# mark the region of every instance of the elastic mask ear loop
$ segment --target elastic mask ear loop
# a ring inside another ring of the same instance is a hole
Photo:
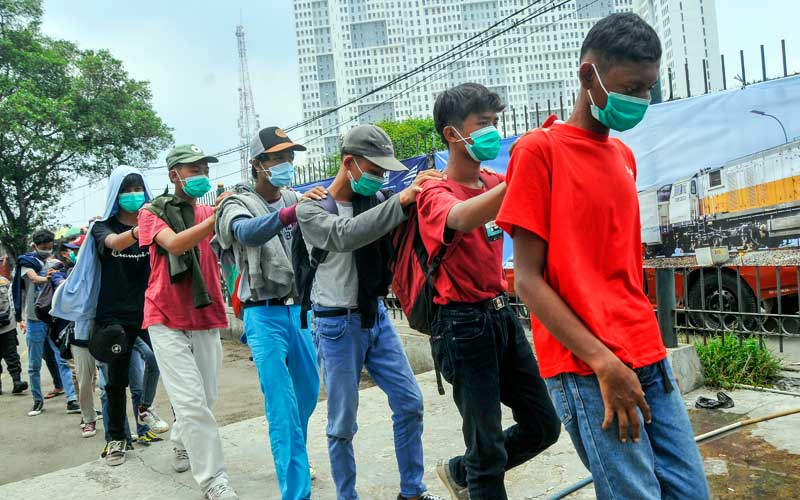
[[[591,65],[604,92],[608,95],[609,95],[609,93],[605,87],[600,76],[598,71],[594,63],[591,64]],[[587,89],[587,93],[590,99],[590,101],[592,105],[596,106],[596,103],[595,103],[591,94],[591,90]]]

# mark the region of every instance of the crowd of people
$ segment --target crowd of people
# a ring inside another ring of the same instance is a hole
[[[276,126],[260,130],[250,145],[252,183],[243,183],[218,197],[214,207],[196,202],[211,189],[208,164],[219,161],[195,145],[176,146],[165,159],[174,193],[154,197],[139,169],[120,165],[110,175],[106,206],[80,246],[66,240],[55,245],[53,234],[44,229],[32,234],[32,251],[19,257],[12,287],[17,316],[0,327],[0,345],[17,394],[27,390],[16,351],[16,322],[27,338],[33,417],[44,410],[44,400],[65,393],[68,413],[82,413],[83,436],[94,436],[101,414],[106,432],[103,457],[110,466],[123,465],[133,437],[125,415],[128,387],[136,419],[137,443],[150,444],[171,428],[175,472],[190,471],[207,500],[238,499],[229,480],[214,412],[222,354],[219,330],[227,326],[220,272],[230,287],[258,375],[281,499],[311,499],[313,474],[307,454],[308,421],[316,406],[321,378],[327,393],[327,444],[337,499],[357,500],[357,460],[352,443],[358,429],[359,381],[364,368],[388,398],[400,484],[397,500],[441,500],[424,484],[423,397],[383,301],[392,283],[398,236],[419,240],[428,302],[432,354],[437,371],[452,387],[452,397],[461,417],[465,453],[438,462],[435,471],[452,500],[506,500],[504,473],[534,458],[557,441],[563,426],[593,477],[598,498],[653,499],[704,499],[709,495],[700,457],[649,301],[643,296],[635,159],[630,149],[608,132],[636,127],[646,112],[662,52],[656,33],[635,14],[614,14],[597,23],[584,40],[578,72],[581,90],[568,121],[551,118],[516,141],[506,176],[481,168],[481,162],[496,158],[500,149],[498,114],[505,108],[499,96],[480,84],[466,83],[438,94],[434,107],[435,128],[450,150],[446,169],[421,171],[407,188],[395,194],[382,189],[389,172],[405,171],[386,132],[374,125],[357,126],[342,137],[340,169],[330,185],[299,194],[292,190],[295,152],[305,151]],[[501,262],[504,230],[513,237],[518,294],[532,312],[536,356],[509,304]],[[169,397],[174,420],[168,425],[152,407],[159,376]],[[56,389],[43,395],[39,372],[47,357]],[[500,405],[511,408],[515,424],[503,430]],[[94,380],[101,391],[102,412],[94,408]],[[74,360],[75,381],[64,355]],[[604,245],[583,245],[587,238]]]

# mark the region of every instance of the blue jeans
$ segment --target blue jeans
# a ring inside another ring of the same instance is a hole
[[[31,391],[34,401],[43,401],[43,396],[41,388],[41,379],[40,374],[43,356],[44,345],[46,341],[53,350],[55,359],[58,367],[63,387],[66,393],[67,401],[76,401],[77,399],[72,377],[71,371],[65,360],[61,357],[53,342],[49,339],[48,334],[49,324],[33,319],[28,319],[26,324],[27,328],[26,339],[29,359],[28,366],[28,371],[31,387]]]
[[[137,423],[137,435],[141,436],[151,429],[147,426],[139,423],[139,406],[150,407],[153,403],[157,388],[160,374],[153,351],[141,337],[137,337],[133,347],[129,369],[129,383],[134,417]]]
[[[318,361],[328,396],[328,418],[327,431],[330,462],[338,500],[355,500],[359,498],[355,490],[356,470],[352,441],[357,431],[357,412],[359,397],[359,382],[362,370],[365,366],[375,382],[387,395],[392,412],[395,452],[401,478],[400,493],[406,498],[418,496],[427,490],[422,480],[424,471],[421,436],[423,431],[423,399],[400,340],[389,319],[384,306],[380,304],[374,327],[367,329],[361,328],[361,316],[357,313],[328,318],[315,317],[314,339],[318,350]],[[317,307],[314,311],[323,311],[327,308]]]
[[[311,497],[311,481],[307,450],[307,437],[308,421],[316,406],[319,392],[319,377],[315,361],[316,355],[310,331],[300,329],[300,305],[285,306],[258,306],[244,309],[244,330],[258,373],[260,386],[265,402],[265,414],[269,423],[270,442],[282,500],[305,500]]]
[[[637,410],[640,419],[641,439],[637,444],[630,439],[625,443],[620,443],[618,427],[613,424],[606,432],[599,427],[604,418],[604,404],[596,376],[582,376],[566,373],[546,379],[552,401],[583,463],[592,472],[597,497],[604,499],[628,499],[701,500],[710,498],[701,458],[692,434],[692,429],[684,403],[667,360],[657,363],[636,370],[652,415],[652,424],[644,424],[641,412]]]

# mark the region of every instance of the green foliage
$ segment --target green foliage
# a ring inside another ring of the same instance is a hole
[[[695,346],[702,364],[706,385],[728,389],[733,388],[733,384],[743,384],[755,386],[769,386],[778,375],[781,369],[781,361],[765,346],[760,346],[758,338],[750,338],[742,339],[741,344],[739,337],[733,334],[725,334],[723,343],[723,337],[716,337],[709,340],[705,345],[701,342],[696,342]]]
[[[98,179],[105,176],[118,164],[145,165],[172,141],[170,130],[152,110],[152,97],[148,83],[131,79],[120,62],[107,51],[82,51],[70,42],[52,39],[40,33],[41,0],[0,0],[0,223],[0,240],[13,254],[24,250],[26,237],[38,226],[44,224],[53,214],[53,208],[78,175]]]
[[[446,149],[445,145],[442,141],[435,129],[433,118],[418,119],[414,117],[399,122],[391,121],[383,121],[376,124],[387,132],[395,147],[397,158],[403,159]]]

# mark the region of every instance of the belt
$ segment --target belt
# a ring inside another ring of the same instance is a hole
[[[453,308],[457,309],[474,308],[498,311],[503,309],[509,306],[509,300],[508,295],[502,294],[494,298],[480,302],[472,303],[452,302],[445,305],[444,308]]]
[[[244,309],[252,307],[271,306],[277,306],[286,305],[286,299],[279,299],[273,298],[268,300],[252,301],[247,301],[242,304],[242,308]]]
[[[342,308],[334,308],[336,309],[318,310],[314,310],[314,316],[316,317],[325,318],[347,316],[348,314],[357,313],[359,309],[355,308],[354,309]]]

